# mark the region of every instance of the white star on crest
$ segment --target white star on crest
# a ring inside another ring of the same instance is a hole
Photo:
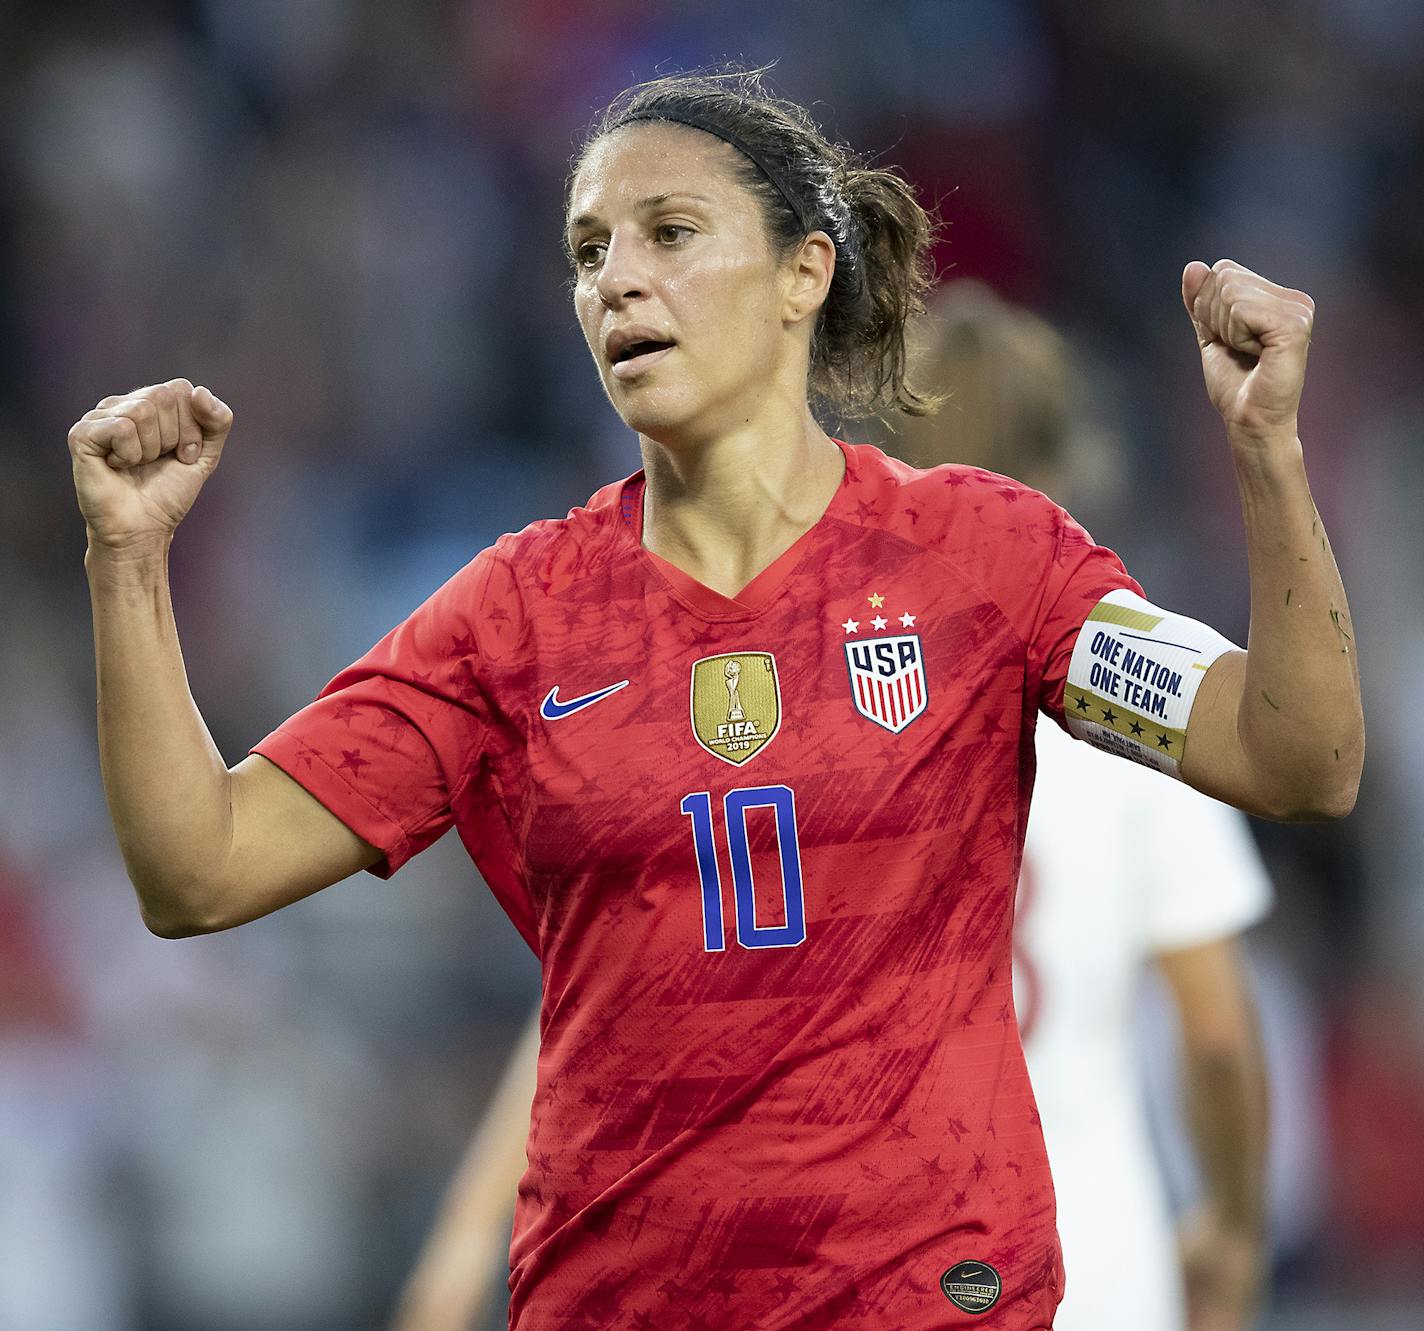
[[[913,627],[916,617],[907,612],[900,617],[900,622],[903,627]]]
[[[849,618],[841,625],[847,634],[859,631],[859,622]]]
[[[876,615],[871,622],[874,630],[882,630],[886,627],[887,623],[886,619],[882,616]]]

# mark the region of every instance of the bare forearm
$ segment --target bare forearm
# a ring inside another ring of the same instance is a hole
[[[1251,595],[1250,639],[1238,717],[1238,734],[1250,764],[1282,794],[1282,806],[1338,814],[1348,812],[1354,801],[1363,759],[1364,738],[1354,632],[1342,583],[1323,525],[1311,497],[1299,442],[1293,439],[1285,446],[1268,449],[1232,443],[1246,529]]]
[[[1265,1158],[1267,1125],[1267,1094],[1258,1051],[1189,1050],[1184,1054],[1189,1118],[1208,1208],[1217,1224],[1243,1236],[1260,1236],[1265,1224]]]
[[[230,775],[191,696],[170,601],[166,540],[121,554],[91,542],[85,561],[91,589],[96,658],[99,753],[108,802],[118,841],[149,927],[160,933],[192,932],[185,924],[202,911],[203,882],[225,858],[231,834]]]

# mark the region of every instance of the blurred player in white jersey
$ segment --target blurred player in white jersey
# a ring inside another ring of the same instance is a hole
[[[1237,936],[1270,911],[1272,890],[1242,814],[1179,783],[1098,752],[1041,720],[1037,730],[1038,763],[1015,924],[1015,993],[1018,1018],[1053,1171],[1067,1282],[1054,1331],[1243,1331],[1252,1324],[1265,1271],[1264,1198],[1266,1090],[1255,1007]],[[921,378],[953,394],[939,417],[910,423],[890,446],[920,467],[953,460],[1004,472],[1070,504],[1095,472],[1093,457],[1069,459],[1070,372],[1062,341],[1047,324],[974,283],[957,281],[942,288],[925,335]],[[1175,1003],[1182,1037],[1183,1110],[1194,1142],[1205,1199],[1175,1230],[1150,1139],[1134,1037],[1137,1001],[1147,965],[1156,964]]]
[[[1015,962],[1016,1007],[1053,1173],[1067,1282],[1054,1331],[1248,1331],[1264,1277],[1265,1077],[1252,995],[1236,936],[1269,912],[1272,890],[1241,814],[1175,781],[1100,753],[1041,717],[1037,733],[1038,767],[1017,910]],[[921,380],[952,393],[946,410],[882,442],[920,467],[953,460],[1004,472],[1064,503],[1068,484],[1093,468],[1066,465],[1068,367],[1061,341],[1045,323],[970,282],[943,287],[922,349]],[[467,1152],[405,1294],[394,1331],[468,1331],[495,1289],[509,1228],[509,1199],[521,1168],[534,1086],[537,1034],[531,1025]],[[1133,1039],[1138,990],[1149,962],[1157,964],[1175,1001],[1183,1043],[1182,1087],[1205,1197],[1199,1209],[1176,1227],[1152,1148]]]

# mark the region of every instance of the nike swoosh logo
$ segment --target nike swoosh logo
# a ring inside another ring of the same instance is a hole
[[[562,703],[558,698],[558,685],[552,688],[541,704],[540,713],[546,720],[553,720],[562,718],[598,702],[628,686],[630,680],[624,680],[608,687]]]

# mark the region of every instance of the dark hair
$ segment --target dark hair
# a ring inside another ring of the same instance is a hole
[[[872,168],[849,147],[829,141],[802,106],[773,96],[761,83],[765,70],[735,68],[662,77],[633,87],[620,94],[593,124],[574,162],[574,173],[596,141],[631,122],[655,119],[691,124],[736,146],[742,180],[761,202],[773,251],[787,258],[813,229],[825,231],[836,247],[835,273],[812,338],[809,389],[840,417],[857,418],[894,408],[915,417],[935,412],[940,398],[916,390],[907,380],[905,333],[909,318],[923,312],[924,297],[932,282],[928,256],[933,224],[906,181],[891,170]]]

